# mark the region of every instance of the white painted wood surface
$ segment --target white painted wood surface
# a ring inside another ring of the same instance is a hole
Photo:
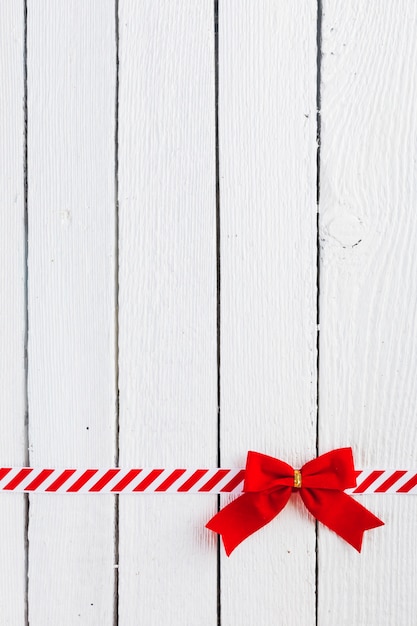
[[[209,1],[179,0],[161,3],[120,0],[119,206],[120,224],[119,318],[120,464],[126,466],[172,467],[216,466],[217,452],[216,229],[215,149],[214,34],[213,3]],[[216,538],[203,527],[216,510],[217,496],[185,495],[180,497],[161,495],[156,498],[120,498],[119,620],[121,624],[211,625],[217,622]]]
[[[115,450],[115,271],[114,112],[116,71],[114,3],[106,0],[57,3],[53,0],[35,1],[28,5],[28,104],[29,304],[29,446],[31,465],[113,465]],[[72,498],[33,495],[30,499],[29,536],[29,621],[32,626],[112,623],[114,578],[114,499],[111,495],[98,499],[79,496]]]
[[[0,2],[0,264],[1,419],[0,464],[91,466],[215,466],[217,461],[217,344],[220,337],[220,459],[223,466],[243,465],[247,449],[258,449],[300,465],[316,452],[316,72],[317,1],[223,0],[219,1],[218,73],[219,195],[216,199],[215,4],[212,0],[27,0],[28,226],[25,222],[25,2]],[[25,496],[3,495],[0,510],[0,625],[201,626],[303,625],[406,626],[416,624],[415,574],[417,498],[377,495],[360,500],[386,521],[385,527],[366,534],[361,556],[320,526],[317,571],[315,524],[298,502],[292,502],[276,521],[243,543],[228,560],[222,550],[218,569],[216,538],[203,527],[218,505],[215,496],[120,496],[118,504],[112,496],[31,496],[27,547]],[[372,2],[323,0],[323,46],[321,100],[319,451],[352,444],[358,467],[416,467],[414,418],[417,402],[414,380],[417,288],[416,249],[417,7],[412,0]],[[26,381],[25,342],[28,335],[28,377]]]
[[[221,221],[221,462],[225,467],[244,466],[247,449],[252,449],[279,456],[298,466],[315,455],[316,411],[316,164],[315,6],[311,3],[298,4],[263,0],[237,4],[232,1],[220,3],[219,32],[220,209]],[[315,623],[315,527],[295,498],[277,521],[244,542],[230,558],[222,557],[221,580],[222,623],[228,626],[262,624],[311,625]],[[297,585],[288,585],[289,580],[297,581]]]
[[[322,251],[320,313],[321,319],[320,366],[320,447],[322,451],[338,445],[352,444],[358,467],[417,467],[416,430],[417,391],[415,381],[417,362],[416,327],[417,279],[417,195],[416,172],[417,150],[417,4],[406,0],[393,3],[345,2],[324,1],[323,43],[321,186],[321,225]],[[319,554],[319,623],[327,626],[352,624],[368,626],[417,624],[416,570],[417,544],[414,530],[417,518],[417,498],[367,496],[361,501],[385,521],[386,526],[365,535],[363,554],[357,555],[330,533],[320,531]]]
[[[25,433],[26,396],[25,371],[25,265],[24,156],[24,31],[23,4],[11,0],[0,3],[0,39],[2,51],[0,55],[0,81],[2,85],[0,99],[0,312],[0,378],[1,382],[0,405],[1,426],[0,447],[1,463],[15,463],[24,464],[26,460],[25,451],[26,438]],[[26,507],[24,498],[17,494],[12,495],[0,507],[0,584],[3,590],[0,596],[0,624],[24,624],[26,579],[25,542]]]

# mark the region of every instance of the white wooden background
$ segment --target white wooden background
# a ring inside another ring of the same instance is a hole
[[[353,445],[357,467],[416,469],[417,355],[417,4],[414,0],[218,0],[86,0],[0,0],[0,381],[0,465],[73,466],[243,466],[248,448],[279,456],[296,466],[335,446]],[[217,496],[58,496],[8,494],[0,497],[0,626],[255,626],[405,626],[417,624],[417,497],[370,495],[360,501],[385,520],[386,526],[366,534],[360,555],[324,527],[319,528],[296,500],[273,523],[247,540],[228,560],[204,524],[217,509]]]

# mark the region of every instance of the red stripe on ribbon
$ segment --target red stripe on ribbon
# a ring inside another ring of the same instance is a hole
[[[179,478],[187,471],[184,469],[176,469],[169,475],[167,479],[162,482],[155,490],[155,492],[161,492],[165,491]]]
[[[362,493],[366,491],[384,472],[379,470],[375,470],[357,487],[354,489],[352,493]]]
[[[32,468],[22,468],[18,473],[3,489],[6,490],[12,490],[16,488],[32,471]]]
[[[79,479],[75,480],[77,481],[67,489],[67,492],[77,492],[99,471],[96,469],[89,469],[84,472]]]
[[[199,489],[199,492],[208,492],[212,489],[213,489],[215,485],[219,483],[221,479],[225,477],[229,472],[229,470],[225,469],[219,469],[213,477]]]
[[[398,470],[400,471],[396,471],[386,480],[375,490],[375,493],[383,493],[385,492],[392,486],[403,476],[406,474],[406,471],[402,471]]]
[[[414,476],[401,487],[397,490],[397,493],[406,493],[410,491],[411,489],[417,485],[417,474],[414,475]]]
[[[111,492],[120,492],[124,490],[128,484],[129,485],[142,471],[142,469],[132,469],[123,477],[111,490]]]
[[[143,491],[153,482],[165,470],[161,469],[155,469],[150,472],[147,477],[138,484],[133,490],[133,492]]]
[[[43,469],[38,475],[27,487],[26,485],[25,491],[33,491],[37,489],[54,471],[53,469]]]
[[[77,471],[74,469],[65,469],[60,475],[50,486],[46,488],[45,492],[56,492],[73,474]]]
[[[245,475],[245,470],[240,470],[240,472],[229,482],[220,490],[223,493],[230,492],[234,490],[244,479]]]
[[[4,478],[11,470],[11,468],[0,468],[0,480]]]
[[[179,487],[177,491],[180,492],[186,492],[190,490],[208,471],[207,469],[200,469],[195,471],[192,475],[184,484]]]
[[[114,468],[109,470],[104,474],[102,478],[97,481],[89,490],[89,492],[98,492],[102,490],[110,481],[110,480],[120,472],[120,469]]]

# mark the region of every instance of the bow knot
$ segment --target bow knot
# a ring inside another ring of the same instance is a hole
[[[247,537],[271,521],[286,505],[293,491],[299,493],[306,507],[314,517],[335,532],[360,552],[364,531],[383,525],[382,521],[344,492],[346,488],[356,487],[356,476],[351,448],[341,448],[327,453],[308,462],[299,470],[295,470],[288,464],[278,459],[252,451],[248,452],[243,490],[244,493],[216,514],[207,524],[208,528],[222,535],[224,546],[228,555]]]
[[[301,488],[302,486],[302,475],[301,470],[294,470],[294,480],[293,487],[297,489]]]

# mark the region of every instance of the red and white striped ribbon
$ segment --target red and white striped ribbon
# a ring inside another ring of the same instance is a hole
[[[363,470],[357,472],[357,485],[355,488],[346,490],[346,493],[356,495],[374,493],[382,493],[417,494],[417,470],[392,470]]]
[[[56,469],[18,468],[2,467],[0,471],[0,491],[13,492],[44,493],[185,493],[241,493],[245,473],[243,469],[156,469],[146,468],[125,470],[120,468],[102,469]]]
[[[0,469],[0,492],[50,493],[221,493],[238,494],[242,492],[245,469],[158,469],[146,468],[125,470],[120,468],[102,469],[51,469],[4,467]],[[417,470],[363,470],[357,472],[357,487],[345,491],[351,495],[357,495],[373,493],[394,493],[417,494]]]

